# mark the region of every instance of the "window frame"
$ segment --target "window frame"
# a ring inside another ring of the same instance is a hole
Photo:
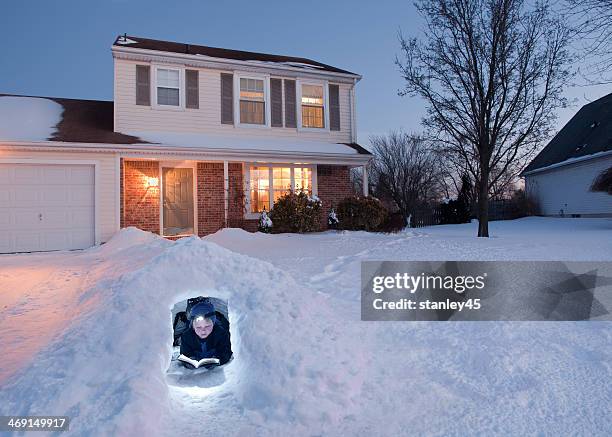
[[[266,74],[239,73],[235,72],[234,75],[234,126],[244,128],[267,129],[271,127],[270,118],[271,118],[270,97],[270,75]],[[240,119],[240,85],[241,79],[246,79],[263,80],[264,88],[264,118],[265,116],[264,124],[260,124],[242,123]]]
[[[325,132],[330,132],[329,123],[329,100],[328,91],[329,82],[326,80],[296,79],[296,92],[297,114],[297,127],[298,131]],[[320,128],[308,127],[304,127],[302,123],[302,86],[304,85],[321,86],[323,91],[323,107],[324,127]]]
[[[294,168],[310,168],[312,176],[311,180],[312,190],[312,196],[318,196],[317,173],[317,165],[315,164],[276,163],[254,162],[247,162],[244,166],[245,195],[246,201],[246,205],[244,217],[246,219],[259,219],[261,212],[251,212],[251,205],[250,166],[264,167],[268,167],[269,183],[269,200],[270,210],[272,209],[274,202],[274,191],[273,168],[290,168],[291,187],[291,191],[295,193],[295,185]]]
[[[151,64],[152,69],[151,92],[152,96],[151,101],[153,108],[162,110],[185,111],[185,69],[186,68],[161,64]],[[158,102],[158,69],[178,71],[179,77],[179,106],[160,104]]]

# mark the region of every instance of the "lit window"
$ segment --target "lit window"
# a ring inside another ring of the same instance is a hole
[[[302,85],[301,110],[302,108],[302,126],[308,128],[324,128],[324,108],[323,87],[315,85]]]
[[[250,167],[250,187],[251,191],[250,196],[251,212],[260,212],[264,210],[264,207],[268,212],[270,209],[270,195],[269,167]]]
[[[161,69],[157,69],[157,105],[180,106],[180,89],[179,70]]]
[[[240,123],[251,124],[265,124],[265,111],[264,88],[264,81],[258,79],[240,78]]]
[[[249,170],[250,172],[250,212],[255,213],[263,211],[265,206],[266,211],[270,211],[276,201],[282,196],[294,190],[294,192],[304,192],[310,195],[313,195],[312,168],[308,167],[273,167],[251,166]]]
[[[297,192],[302,191],[312,195],[312,170],[309,168],[294,168],[294,173],[295,191]]]
[[[290,192],[291,190],[291,168],[279,167],[273,167],[273,197],[275,202],[282,196]]]

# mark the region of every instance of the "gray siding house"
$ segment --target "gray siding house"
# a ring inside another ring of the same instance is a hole
[[[548,216],[591,217],[612,217],[612,196],[606,193],[591,191],[591,186],[598,175],[612,166],[612,93],[582,107],[578,112],[521,173],[525,180],[526,193],[536,199],[539,204],[541,214]]]

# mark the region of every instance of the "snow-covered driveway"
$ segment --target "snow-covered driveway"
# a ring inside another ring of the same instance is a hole
[[[201,433],[205,435],[401,435],[416,434],[439,435],[608,435],[612,422],[609,412],[612,404],[612,322],[360,322],[359,262],[367,260],[612,260],[612,219],[531,219],[491,223],[491,239],[476,239],[475,224],[424,228],[395,235],[331,232],[309,235],[264,235],[229,229],[203,239],[191,238],[172,243],[129,228],[102,247],[80,252],[0,257],[1,350],[19,350],[20,360],[2,356],[3,379],[0,383],[0,414],[66,414],[72,418],[71,432],[79,435]],[[177,301],[196,294],[212,294],[229,300],[235,361],[201,379],[172,385],[165,376],[171,340],[169,308]]]

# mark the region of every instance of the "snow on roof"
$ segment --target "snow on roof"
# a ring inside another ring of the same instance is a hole
[[[612,150],[607,151],[602,151],[590,154],[572,158],[567,159],[556,163],[541,167],[529,171],[525,171],[521,174],[527,176],[533,173],[538,173],[543,171],[552,169],[588,160],[612,155]]]
[[[138,42],[125,36],[121,36],[117,39],[116,43],[122,45],[136,44]]]
[[[359,152],[354,148],[344,144],[286,139],[246,137],[224,136],[199,133],[182,133],[139,131],[134,131],[127,134],[143,139],[147,142],[170,146],[215,149],[249,150],[258,151],[272,151],[314,153],[323,153],[353,155]]]
[[[58,124],[62,118],[63,106],[54,101],[44,98],[30,97],[0,96],[0,140],[27,141],[44,141],[51,137],[54,133]]]

